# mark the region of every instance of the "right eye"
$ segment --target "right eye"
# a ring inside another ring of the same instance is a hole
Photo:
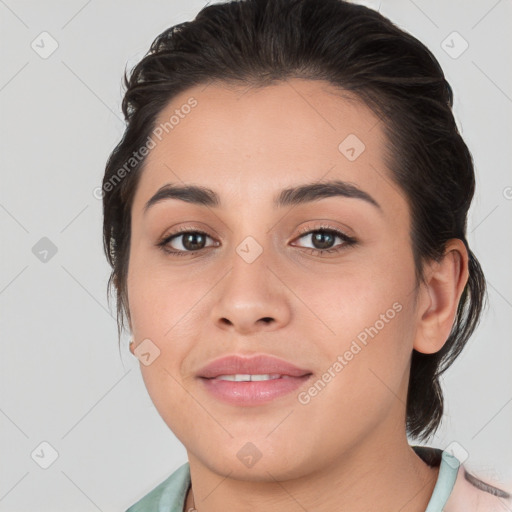
[[[180,231],[170,234],[157,244],[160,247],[167,253],[179,256],[189,253],[198,252],[206,247],[206,240],[211,237],[205,232],[194,230],[178,230]]]

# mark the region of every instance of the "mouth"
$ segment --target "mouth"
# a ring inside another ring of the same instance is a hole
[[[275,376],[261,375],[224,375],[214,378],[202,378],[201,380],[206,391],[210,396],[224,403],[236,406],[248,407],[262,405],[287,396],[294,396],[291,394],[306,383],[312,377],[312,373],[299,377],[295,377],[284,375]]]
[[[287,379],[299,378],[311,374],[305,374],[301,376],[297,377],[292,376],[284,374],[235,374],[231,375],[220,375],[216,377],[212,377],[207,380],[221,380],[235,382],[259,382],[280,379],[282,378]]]
[[[288,376],[291,377],[301,377],[312,372],[282,359],[265,354],[254,355],[248,356],[240,354],[233,354],[214,360],[201,369],[197,374],[198,377],[210,379],[215,378],[219,378],[239,381],[256,380],[266,380]]]
[[[305,369],[284,360],[264,354],[249,356],[234,354],[213,361],[199,371],[197,375],[202,384],[204,390],[212,397],[224,403],[239,406],[254,406],[263,404],[292,393],[310,379],[313,374],[310,370]]]

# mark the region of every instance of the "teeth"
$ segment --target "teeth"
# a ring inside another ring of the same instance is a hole
[[[222,375],[215,378],[215,379],[220,380],[234,381],[238,382],[249,381],[261,381],[277,379],[283,376],[279,374],[261,374],[257,375],[243,374],[236,374],[234,375]]]

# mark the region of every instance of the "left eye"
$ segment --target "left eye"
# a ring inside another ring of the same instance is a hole
[[[313,245],[310,249],[316,250],[321,252],[326,251],[335,251],[340,250],[343,246],[355,244],[355,239],[337,230],[331,229],[317,229],[306,232],[298,238],[310,237]],[[343,243],[339,244],[339,248],[335,248],[334,244],[336,239],[340,239]]]

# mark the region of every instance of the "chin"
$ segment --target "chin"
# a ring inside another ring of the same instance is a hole
[[[281,443],[276,441],[279,446],[273,446],[271,438],[265,440],[252,442],[245,437],[243,441],[238,438],[230,439],[229,443],[219,443],[223,450],[208,450],[206,457],[201,457],[201,463],[214,472],[233,479],[258,482],[264,482],[274,479],[282,481],[299,478],[311,471],[311,461],[305,457],[304,447],[300,448],[290,447],[288,451],[284,451]]]

